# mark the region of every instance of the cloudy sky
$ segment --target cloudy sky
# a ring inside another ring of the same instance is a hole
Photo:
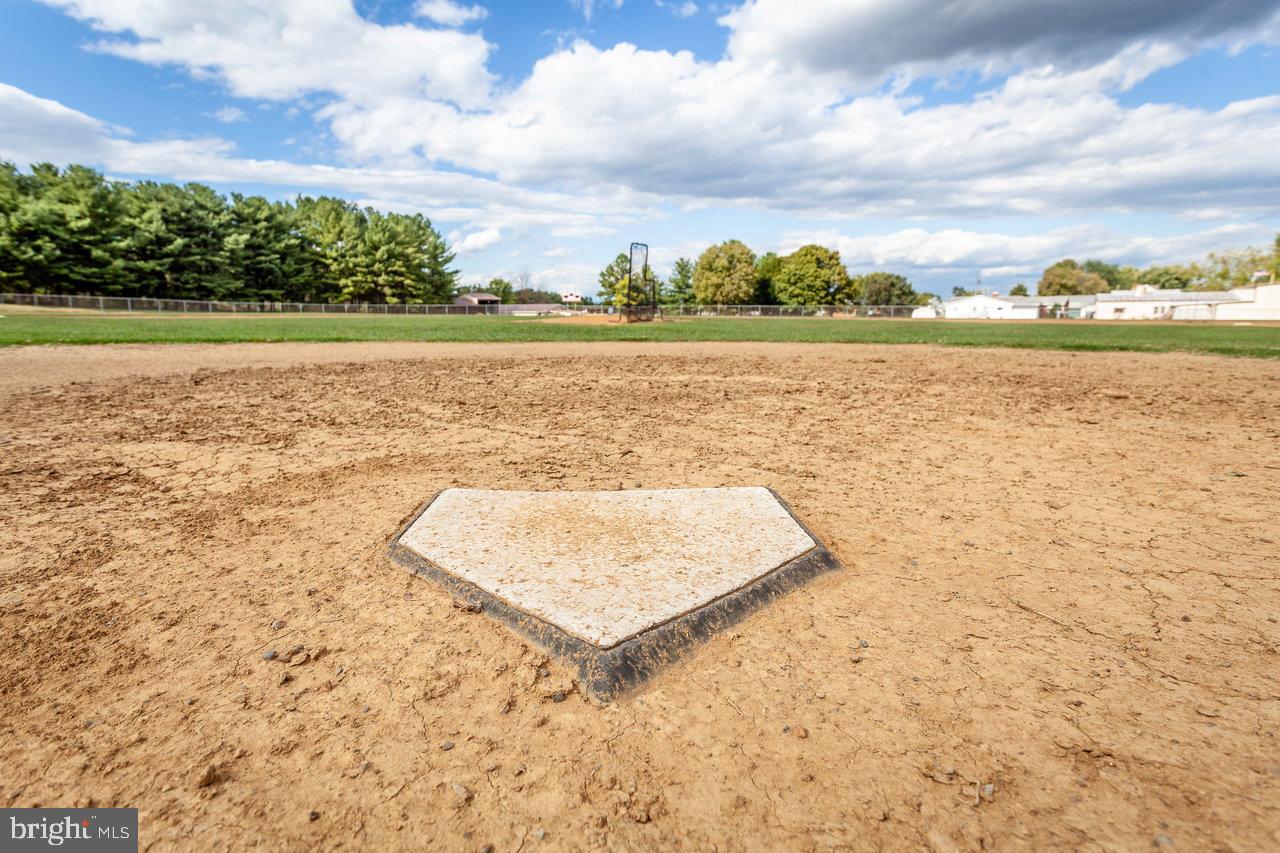
[[[190,180],[280,198],[329,192],[384,209],[424,212],[452,239],[468,282],[528,269],[541,287],[593,289],[597,271],[632,240],[647,241],[659,270],[713,242],[739,237],[759,253],[818,242],[838,248],[852,272],[890,269],[939,294],[976,280],[1002,290],[1067,255],[1138,264],[1191,260],[1212,249],[1266,244],[1280,227],[1280,0],[749,0],[741,4],[692,0],[562,0],[461,3],[448,0],[0,0],[0,159],[93,164],[115,177]]]

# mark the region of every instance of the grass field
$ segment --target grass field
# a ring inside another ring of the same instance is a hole
[[[752,318],[698,318],[647,324],[580,323],[523,318],[487,317],[243,316],[190,317],[178,314],[94,314],[6,309],[0,322],[0,346],[55,344],[134,343],[208,343],[262,341],[393,341],[495,342],[570,341],[748,341],[907,344],[1097,351],[1185,351],[1256,357],[1280,357],[1280,326],[1245,326],[1063,322],[997,322]]]

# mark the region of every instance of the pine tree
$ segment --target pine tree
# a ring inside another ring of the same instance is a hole
[[[693,281],[694,265],[691,259],[682,257],[675,262],[672,273],[665,285],[660,292],[660,301],[667,305],[679,305],[690,304],[694,301],[693,294]]]

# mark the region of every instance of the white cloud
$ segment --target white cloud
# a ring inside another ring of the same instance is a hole
[[[193,0],[44,0],[105,33],[132,34],[133,38],[105,38],[96,45],[97,50],[151,64],[176,64],[186,67],[194,76],[221,80],[235,96],[285,101],[310,93],[331,93],[351,103],[371,103],[390,97],[433,98],[473,107],[486,102],[493,79],[486,67],[490,46],[478,35],[450,30],[426,29],[408,24],[383,26],[361,19],[349,0],[222,0],[216,3]]]
[[[1119,93],[1204,46],[1230,43],[1252,25],[1254,42],[1275,38],[1275,3],[1240,0],[1075,0],[1025,4],[1012,0],[815,2],[804,7],[768,0],[747,3],[721,20],[731,27],[728,55],[712,62],[692,54],[572,41],[538,60],[527,77],[498,84],[486,65],[492,48],[479,34],[407,24],[381,26],[360,17],[349,0],[228,0],[220,5],[179,0],[48,0],[102,32],[98,49],[144,62],[177,64],[241,97],[285,101],[325,122],[340,147],[342,167],[242,158],[222,139],[134,142],[90,117],[14,89],[0,90],[0,151],[18,160],[94,161],[120,173],[337,190],[458,224],[462,240],[556,238],[605,236],[667,208],[750,207],[805,217],[929,219],[997,215],[1055,218],[1156,212],[1195,220],[1280,214],[1280,94],[1207,109],[1171,104],[1124,105]],[[917,238],[936,255],[972,252],[949,263],[1011,268],[1038,264],[1068,237],[1101,240],[1092,234],[1001,240],[976,230],[936,230],[858,248],[869,257]],[[999,65],[1016,71],[965,102],[927,105],[906,93],[905,74],[961,68],[989,71]],[[481,7],[427,1],[438,24],[455,8],[469,15]],[[601,7],[590,0],[576,0],[586,17]]]
[[[1280,95],[1238,102],[1216,111],[1170,104],[1123,107],[1115,92],[1181,57],[1170,47],[1133,48],[1097,66],[1069,72],[1045,68],[1026,70],[968,102],[931,106],[894,92],[853,96],[836,79],[801,69],[736,61],[701,62],[688,52],[645,51],[625,43],[606,50],[580,41],[539,61],[523,83],[494,99],[489,109],[469,112],[418,100],[386,100],[370,109],[338,104],[327,111],[334,135],[355,158],[424,156],[494,175],[504,182],[654,194],[678,204],[730,204],[836,217],[1020,214],[1055,215],[1085,211],[1171,211],[1215,207],[1262,212],[1276,210],[1280,162],[1272,153],[1280,133]]]
[[[482,251],[495,245],[502,240],[501,232],[496,228],[490,227],[463,235],[459,233],[451,234],[450,239],[457,254],[462,255]]]
[[[452,0],[419,0],[414,9],[414,14],[438,24],[451,27],[457,27],[470,22],[481,20],[487,17],[488,11],[485,7],[478,5],[464,6]]]
[[[508,230],[517,235],[609,233],[624,224],[658,215],[654,208],[637,202],[625,208],[616,208],[613,195],[572,194],[519,188],[469,175],[426,168],[346,167],[238,157],[231,142],[216,138],[136,142],[126,138],[102,122],[52,100],[36,97],[18,88],[0,83],[0,157],[22,165],[38,162],[79,163],[98,166],[115,175],[170,178],[174,180],[281,187],[286,193],[340,191],[383,209],[422,213],[434,220],[461,223],[480,233],[469,238],[482,242],[491,238],[487,231]]]
[[[997,69],[1024,66],[1091,64],[1108,59],[1135,43],[1195,45],[1276,34],[1277,6],[1275,0],[1015,0],[809,0],[801,7],[790,0],[750,0],[719,19],[732,30],[729,49],[733,57],[758,63],[772,61],[849,74],[872,82],[898,70],[910,73],[943,72],[957,68]]]
[[[51,162],[59,165],[90,161],[88,154],[95,153],[109,131],[104,123],[52,100],[37,97],[10,85],[0,83],[0,157],[14,162],[21,166],[34,163]]]
[[[682,18],[687,18],[697,14],[699,8],[697,4],[691,0],[686,0],[683,3],[672,0],[668,3],[663,0],[654,0],[656,7],[668,9],[676,16]]]
[[[980,271],[985,275],[1036,277],[1050,264],[1067,257],[1101,259],[1110,262],[1146,265],[1157,263],[1181,263],[1227,247],[1259,246],[1269,241],[1274,231],[1263,223],[1228,225],[1191,233],[1160,237],[1119,233],[1096,225],[1057,229],[1039,234],[1011,234],[953,229],[930,231],[919,227],[883,234],[850,236],[835,230],[796,231],[785,234],[779,251],[786,253],[810,242],[838,249],[844,262],[854,273],[883,268],[903,273],[941,274]]]
[[[247,115],[242,109],[232,106],[227,106],[217,110],[209,115],[222,123],[233,123],[247,120]]]
[[[570,6],[580,11],[586,20],[590,21],[594,14],[597,5],[596,0],[569,0]],[[614,9],[619,9],[623,4],[624,0],[603,0],[603,2],[612,5]]]

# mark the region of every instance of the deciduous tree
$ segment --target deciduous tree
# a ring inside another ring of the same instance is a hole
[[[901,275],[885,272],[872,272],[855,278],[852,283],[853,291],[859,293],[861,301],[871,305],[913,305],[917,303],[917,295],[909,280]]]
[[[787,305],[829,305],[852,300],[856,291],[837,251],[813,244],[802,247],[784,259],[774,281],[774,290],[780,302]]]
[[[1037,294],[1042,295],[1075,295],[1108,292],[1110,288],[1106,280],[1100,275],[1084,270],[1075,260],[1067,259],[1058,262],[1046,269],[1037,286]]]
[[[693,283],[695,299],[702,304],[748,304],[755,293],[756,279],[755,256],[742,241],[730,240],[706,249],[699,258],[694,270]]]

